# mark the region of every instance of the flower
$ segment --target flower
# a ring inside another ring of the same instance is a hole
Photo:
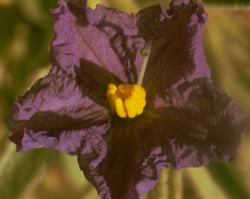
[[[17,99],[12,111],[9,126],[13,133],[10,138],[17,146],[18,151],[24,152],[33,148],[48,148],[53,149],[77,156],[80,167],[89,181],[97,188],[98,192],[103,199],[135,199],[152,189],[155,185],[161,169],[166,166],[178,169],[186,167],[194,167],[206,165],[211,161],[228,161],[233,159],[247,121],[247,116],[233,100],[221,91],[214,87],[210,75],[210,70],[205,59],[202,43],[202,34],[207,17],[202,4],[191,0],[173,0],[168,11],[159,5],[146,8],[135,14],[130,15],[121,11],[98,6],[93,10],[87,7],[86,1],[72,1],[60,0],[57,8],[52,11],[55,18],[55,31],[56,35],[51,47],[51,60],[53,67],[47,76],[37,81],[25,95]],[[124,106],[125,94],[117,93],[120,84],[127,89],[136,104],[136,99],[142,99],[142,104],[146,105],[137,110],[137,115],[132,114],[133,118],[127,118],[129,108]],[[144,59],[141,52],[149,42],[152,45],[145,74],[140,88],[134,90],[140,90],[141,94],[133,94],[131,90],[135,85],[140,75],[141,67]],[[115,101],[120,98],[119,106],[124,108],[117,108]]]

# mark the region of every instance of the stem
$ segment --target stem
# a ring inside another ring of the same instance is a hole
[[[151,42],[147,42],[143,50],[142,51],[143,60],[142,63],[138,78],[137,83],[138,85],[142,85],[143,80],[147,65],[149,58],[151,52],[152,44]]]

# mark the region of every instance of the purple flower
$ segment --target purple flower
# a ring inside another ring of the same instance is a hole
[[[191,0],[173,0],[170,5],[170,9],[166,10],[159,5],[152,6],[130,15],[115,9],[110,9],[100,6],[93,10],[87,7],[86,1],[73,2],[61,0],[58,7],[54,11],[56,36],[51,45],[52,53],[51,57],[53,66],[49,74],[36,82],[34,86],[23,96],[17,99],[12,111],[10,122],[10,129],[14,132],[10,138],[17,146],[18,151],[26,151],[33,148],[50,148],[77,156],[80,167],[89,181],[95,186],[103,199],[135,199],[152,189],[155,185],[161,169],[166,166],[177,169],[193,166],[194,167],[206,165],[211,161],[227,161],[233,159],[240,141],[240,136],[245,127],[248,117],[232,99],[214,87],[210,75],[210,70],[205,59],[202,43],[202,34],[207,17],[202,4]],[[111,83],[116,85],[129,83],[134,85],[138,78],[143,59],[141,52],[147,43],[151,43],[152,47],[142,84],[146,92],[146,105],[142,114],[131,119],[121,118],[112,110],[106,96],[107,87]]]

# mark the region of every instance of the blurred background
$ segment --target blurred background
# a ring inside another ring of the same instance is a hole
[[[37,79],[47,74],[49,70],[49,46],[53,36],[52,18],[48,10],[56,5],[56,0],[0,0],[0,199],[98,199],[95,189],[87,182],[79,168],[75,157],[71,157],[60,153],[47,150],[34,150],[24,154],[16,153],[14,145],[8,139],[10,132],[6,129],[5,121],[11,106],[17,96],[21,95]],[[229,0],[225,1],[207,0],[205,7],[209,15],[209,19],[204,36],[205,49],[215,83],[238,102],[243,108],[250,113],[250,13],[249,0]],[[142,199],[250,199],[250,133],[245,132],[242,143],[236,160],[228,164],[218,163],[209,164],[207,167],[195,169],[191,168],[178,171],[166,169],[162,172],[160,181],[156,188]],[[89,4],[92,8],[98,3],[111,7],[115,7],[128,12],[135,12],[144,7],[158,3],[168,5],[168,0],[89,0]]]

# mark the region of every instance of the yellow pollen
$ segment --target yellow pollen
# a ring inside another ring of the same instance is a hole
[[[120,84],[118,87],[111,83],[108,86],[106,93],[107,98],[109,102],[111,108],[119,117],[124,118],[128,117],[130,118],[134,118],[134,117],[143,113],[143,110],[146,104],[146,99],[145,101],[146,93],[143,87],[137,84]]]

